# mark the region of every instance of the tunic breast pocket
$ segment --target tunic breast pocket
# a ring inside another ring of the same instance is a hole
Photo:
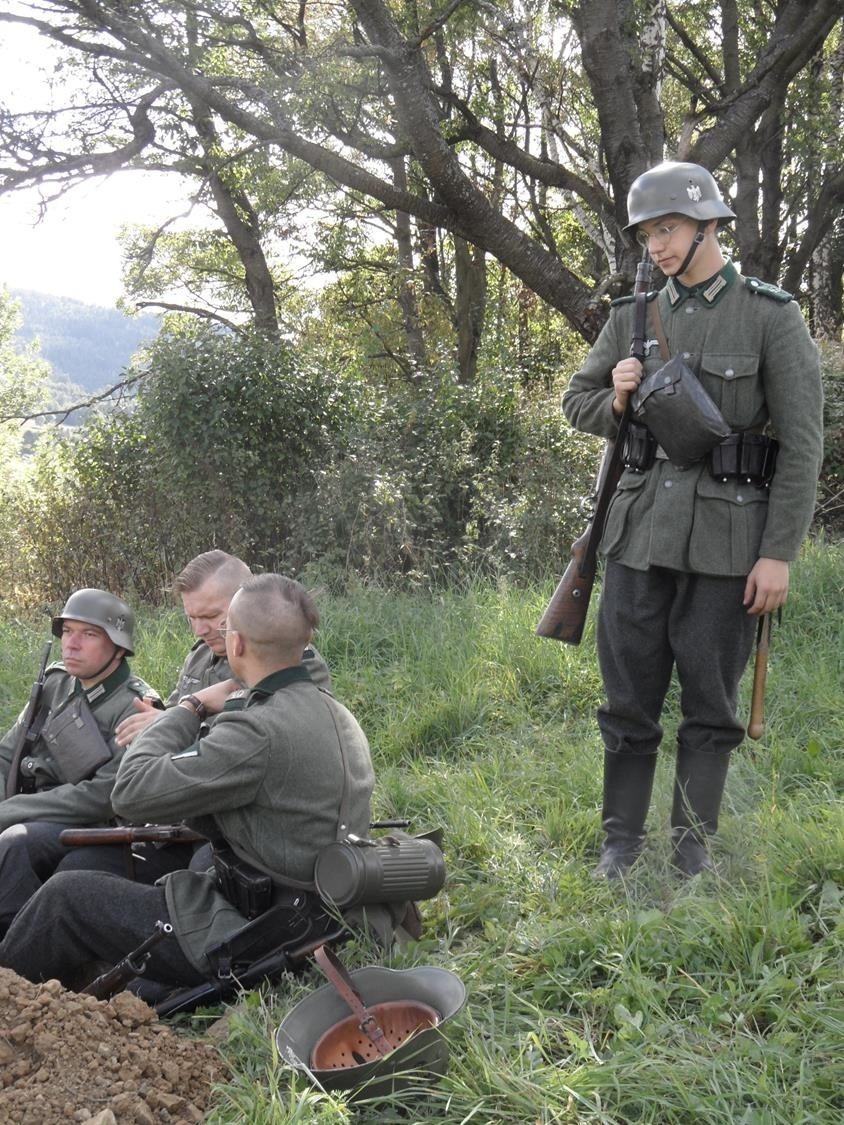
[[[709,351],[703,354],[701,361],[701,380],[723,415],[734,430],[746,428],[754,423],[764,405],[764,393],[758,369],[758,356],[749,354],[719,353]]]

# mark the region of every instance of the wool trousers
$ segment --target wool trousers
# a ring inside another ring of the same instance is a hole
[[[169,919],[163,887],[138,884],[110,873],[81,871],[59,872],[47,881],[18,913],[0,945],[0,965],[34,982],[57,978],[66,988],[81,988],[105,965],[113,965],[135,949],[152,934],[159,920],[166,923]],[[204,978],[186,958],[175,935],[169,935],[152,948],[146,971],[147,976],[164,984],[189,985],[201,983]]]
[[[189,866],[194,849],[192,844],[175,844],[159,847],[152,845],[138,845],[133,853],[128,846],[109,846],[67,847],[61,843],[61,833],[69,824],[44,821],[32,821],[10,826],[0,834],[0,938],[4,934],[16,914],[55,872],[67,870],[86,870],[109,871],[141,882],[152,883],[167,872]]]
[[[598,711],[598,721],[606,749],[614,753],[647,755],[655,753],[662,738],[661,715],[674,668],[680,685],[681,720],[677,742],[693,751],[728,753],[742,741],[745,729],[736,716],[739,684],[751,654],[757,618],[748,615],[742,601],[746,578],[699,575],[655,567],[640,572],[609,559],[606,566],[597,624],[597,646],[606,699]]]

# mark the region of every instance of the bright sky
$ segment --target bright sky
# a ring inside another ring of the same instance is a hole
[[[178,195],[178,185],[172,176],[126,172],[84,183],[50,204],[46,216],[39,222],[38,191],[0,195],[0,284],[66,296],[88,303],[113,307],[121,293],[121,257],[116,235],[124,222],[157,223],[184,209],[184,197]],[[16,108],[24,104],[44,104],[38,94],[50,74],[44,65],[47,55],[38,37],[28,29],[4,24],[0,38],[0,102]]]
[[[121,224],[128,222],[158,222],[170,213],[164,203],[162,175],[127,172],[79,185],[66,195],[50,204],[45,217],[39,222],[37,192],[0,196],[0,282],[11,288],[26,288],[74,298],[92,304],[113,306],[121,294],[121,254],[117,239]]]

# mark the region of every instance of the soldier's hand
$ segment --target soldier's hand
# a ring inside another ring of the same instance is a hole
[[[638,388],[642,377],[642,365],[635,357],[626,357],[615,366],[612,371],[612,381],[615,394],[612,404],[613,411],[618,417],[623,413],[629,396]]]
[[[202,689],[194,694],[205,706],[209,714],[216,714],[222,711],[226,701],[233,692],[242,690],[242,685],[234,677]]]
[[[748,576],[745,588],[743,603],[750,615],[760,615],[770,613],[780,608],[786,600],[789,587],[789,562],[762,557],[758,559]]]
[[[134,699],[133,704],[137,713],[126,717],[118,725],[115,730],[115,740],[119,746],[129,746],[141,731],[156,721],[164,712],[154,706],[146,697],[142,699]]]

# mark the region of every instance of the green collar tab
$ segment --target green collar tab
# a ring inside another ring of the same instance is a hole
[[[78,679],[74,686],[74,694],[84,694],[92,707],[104,700],[129,679],[131,672],[127,661],[123,658],[117,668],[107,677],[89,689],[84,689]]]
[[[665,287],[672,308],[676,308],[687,299],[698,298],[706,305],[710,307],[714,306],[729,289],[737,279],[739,273],[731,261],[727,261],[719,272],[702,283],[692,287],[687,287],[674,277],[669,278]]]
[[[278,691],[298,682],[312,682],[310,674],[304,664],[283,669],[273,673],[266,677],[253,687],[249,693],[249,700],[256,696],[266,698]]]

